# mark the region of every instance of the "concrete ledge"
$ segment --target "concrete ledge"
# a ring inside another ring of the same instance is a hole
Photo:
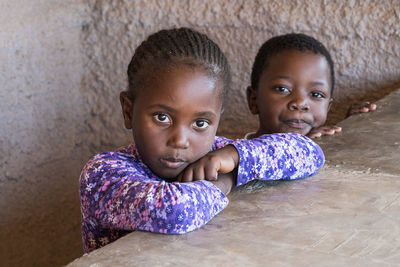
[[[142,232],[134,232],[103,248],[99,249],[72,262],[69,266],[87,266],[93,264],[97,266],[163,266],[167,265],[188,266],[313,266],[354,266],[395,265],[400,262],[400,161],[400,108],[400,90],[397,90],[377,103],[379,108],[376,112],[354,116],[341,123],[343,133],[333,137],[325,137],[318,140],[326,153],[327,163],[320,173],[311,178],[288,182],[254,182],[239,188],[230,195],[230,204],[224,211],[201,229],[185,235],[171,236]]]
[[[377,102],[378,108],[373,113],[355,115],[350,117],[338,125],[343,127],[343,131],[335,136],[321,138],[317,141],[321,146],[325,153],[328,165],[374,173],[385,173],[400,176],[400,166],[399,162],[400,156],[400,89],[399,89]]]

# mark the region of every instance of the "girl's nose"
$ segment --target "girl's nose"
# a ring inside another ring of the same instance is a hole
[[[306,112],[310,110],[310,107],[307,100],[303,97],[299,97],[295,99],[294,99],[288,103],[288,106],[289,110],[294,111],[299,111]]]
[[[167,145],[174,148],[183,149],[187,149],[189,146],[189,141],[188,130],[184,127],[174,126],[176,127],[172,127],[171,132],[169,138],[167,142]]]

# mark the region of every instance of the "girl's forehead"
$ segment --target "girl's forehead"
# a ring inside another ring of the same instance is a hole
[[[216,95],[223,85],[221,81],[204,68],[199,66],[193,66],[182,64],[181,65],[151,68],[142,75],[143,83],[142,82],[143,91],[152,91],[160,93],[170,93],[174,91],[178,91],[182,94],[185,90],[188,90],[194,86],[209,88],[209,89],[213,88]]]
[[[162,69],[157,68],[145,78],[144,76],[144,82],[137,95],[138,100],[150,102],[165,102],[175,106],[185,103],[190,103],[194,105],[202,99],[209,99],[210,105],[222,104],[222,84],[219,80],[212,76],[203,68],[182,65]],[[219,100],[217,101],[210,101],[212,100]]]

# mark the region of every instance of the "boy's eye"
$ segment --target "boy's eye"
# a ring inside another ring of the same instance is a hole
[[[168,115],[163,113],[157,113],[159,114],[154,114],[153,117],[157,122],[166,123],[170,123],[171,120],[170,119]]]
[[[315,98],[325,98],[325,95],[323,93],[317,92],[311,92],[311,96]]]
[[[200,129],[205,129],[209,126],[209,122],[206,120],[198,120],[194,123],[194,127]]]
[[[287,87],[283,86],[278,86],[274,87],[274,90],[281,92],[289,92],[289,89]]]

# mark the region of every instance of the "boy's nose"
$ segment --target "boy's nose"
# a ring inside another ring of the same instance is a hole
[[[293,111],[295,110],[304,112],[309,111],[310,107],[306,99],[301,97],[299,97],[289,102],[288,106],[289,110]]]
[[[187,149],[189,146],[189,137],[187,131],[188,130],[184,128],[186,127],[176,127],[178,126],[174,127],[173,128],[168,140],[167,145],[174,148],[183,149]]]

